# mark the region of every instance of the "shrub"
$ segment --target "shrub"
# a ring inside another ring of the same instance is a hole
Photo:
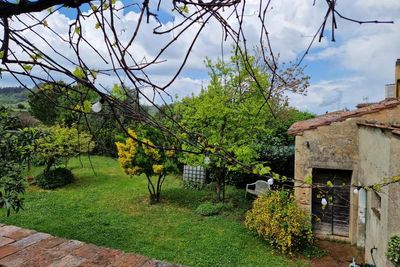
[[[22,110],[26,109],[25,105],[21,103],[20,103],[18,104],[17,105],[18,110],[19,109],[24,109]]]
[[[205,202],[201,204],[200,204],[196,210],[195,212],[199,215],[206,216],[211,216],[220,214],[223,208],[224,207],[222,203],[216,203],[216,204],[209,202]]]
[[[388,249],[387,256],[389,260],[393,263],[395,267],[400,267],[400,236],[392,236],[388,244]]]
[[[186,189],[200,190],[203,189],[203,184],[200,182],[193,181],[189,180],[184,180],[183,183],[183,187]]]
[[[57,168],[53,170],[51,170],[45,174],[44,173],[37,176],[35,180],[36,180],[36,184],[40,187],[44,189],[53,189],[57,188],[62,187],[73,182],[74,181],[74,177],[71,171],[67,169],[63,168]]]
[[[59,163],[63,160],[66,166],[69,159],[82,153],[87,153],[91,152],[94,146],[94,143],[90,134],[84,132],[80,132],[77,128],[62,127],[58,125],[54,125],[54,126],[42,129],[43,133],[42,137],[37,140],[37,147],[36,154],[39,161],[45,161],[45,168],[43,172],[45,175],[55,165]]]
[[[310,218],[301,208],[297,206],[294,197],[287,190],[282,190],[280,191],[270,191],[267,195],[258,197],[254,202],[251,210],[247,212],[245,223],[248,229],[255,231],[273,246],[282,252],[292,254],[293,251],[296,251],[303,247],[308,247],[313,241]]]

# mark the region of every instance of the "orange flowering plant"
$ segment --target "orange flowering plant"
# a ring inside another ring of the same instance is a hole
[[[153,143],[150,139],[139,137],[137,133],[133,129],[128,129],[128,133],[129,135],[124,142],[116,142],[118,153],[118,160],[121,167],[125,173],[131,176],[138,176],[142,174],[145,174],[148,184],[148,188],[150,195],[150,202],[155,203],[160,202],[161,190],[164,181],[166,177],[167,173],[177,170],[177,167],[175,163],[175,151],[164,147],[169,147],[163,139],[162,137],[157,138],[158,143]],[[158,135],[151,133],[153,137]]]

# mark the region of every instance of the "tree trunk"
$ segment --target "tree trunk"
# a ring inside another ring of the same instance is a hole
[[[51,168],[54,164],[55,163],[55,159],[53,158],[49,158],[47,162],[46,161],[46,165],[44,171],[43,170],[44,175],[47,175]]]
[[[155,186],[151,180],[151,175],[146,175],[148,182],[148,190],[150,194],[150,203],[152,204],[159,203],[161,199],[161,191],[162,185],[165,179],[166,175],[166,173],[162,173],[158,175],[157,183]]]
[[[217,199],[220,201],[224,201],[225,195],[224,189],[225,185],[225,177],[227,172],[226,168],[217,168],[216,171],[216,187]]]
[[[157,201],[157,192],[158,191],[154,186],[152,181],[151,180],[151,175],[146,174],[146,175],[148,182],[148,189],[150,196],[150,204],[158,203],[159,201],[159,196]]]

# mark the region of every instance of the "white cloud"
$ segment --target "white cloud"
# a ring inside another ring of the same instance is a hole
[[[351,108],[366,96],[371,100],[378,100],[383,97],[383,85],[392,81],[394,61],[400,54],[400,27],[396,25],[359,25],[338,19],[337,44],[330,43],[325,37],[321,43],[317,43],[307,58],[312,65],[321,62],[329,62],[329,68],[339,68],[343,70],[341,75],[329,79],[321,80],[316,71],[308,96],[291,96],[291,103],[300,108],[305,108],[315,112],[323,112],[345,107]],[[266,13],[266,23],[274,52],[280,55],[283,61],[296,60],[301,56],[321,23],[327,4],[323,1],[316,1],[316,6],[307,1],[280,0],[272,2],[271,8]],[[222,48],[226,58],[231,48],[232,41],[222,42],[221,26],[215,20],[211,20],[200,35],[195,45],[184,69],[186,73],[206,72],[203,61],[206,56],[213,59],[221,55]],[[183,61],[187,50],[201,25],[198,24],[185,34],[158,59],[160,63],[146,69],[150,79],[160,85],[166,84]],[[338,8],[344,15],[364,19],[390,19],[397,18],[400,11],[400,5],[397,0],[376,1],[372,0],[339,1]],[[152,19],[149,24],[143,24],[138,38],[130,50],[134,58],[127,61],[131,64],[133,59],[140,62],[151,61],[165,44],[177,36],[178,32],[161,35],[153,35],[153,30],[158,24]],[[82,32],[90,42],[109,63],[105,63],[86,45],[82,46],[82,54],[86,63],[93,69],[108,68],[111,62],[101,31],[95,29],[96,21],[92,18],[82,20]],[[259,43],[260,23],[259,19],[255,14],[259,7],[259,0],[248,1],[243,26],[249,48]],[[203,82],[195,75],[181,74],[176,81],[167,91],[171,95],[177,94],[182,97],[198,92]],[[133,32],[139,16],[133,11],[125,13],[121,11],[118,15],[119,19],[115,21],[118,36],[125,45]],[[64,56],[73,61],[77,60],[67,42],[60,42],[57,36],[45,27],[39,26],[34,28]],[[46,20],[51,28],[66,39],[68,34],[68,27],[73,21],[61,13],[57,12]],[[25,36],[43,49],[46,53],[54,55],[57,62],[69,68],[73,67],[64,57],[55,55],[52,49],[32,33]],[[98,82],[106,86],[110,86],[117,81],[116,77],[99,75]],[[173,21],[168,21],[162,28],[166,29],[178,25],[183,19],[177,15]],[[165,12],[171,12],[171,1],[161,1],[161,9]],[[1,82],[10,84],[12,78],[6,77]],[[233,26],[238,26],[233,15],[230,19]],[[25,23],[31,23],[30,18],[22,17]],[[41,75],[46,75],[35,68],[34,73]],[[47,12],[43,12],[37,17],[44,17]],[[15,22],[15,27],[21,27],[20,23]],[[134,73],[143,78],[139,71]],[[230,14],[229,8],[224,15]],[[125,81],[130,81],[124,76]]]
[[[362,77],[352,76],[351,78],[337,79],[328,81],[324,80],[315,83],[311,85],[306,96],[289,94],[290,100],[290,104],[297,107],[302,110],[309,111],[320,114],[337,110],[350,109],[350,110],[355,108],[356,104],[366,102],[376,102],[382,100],[384,97],[384,86],[377,82],[371,82],[368,77]]]

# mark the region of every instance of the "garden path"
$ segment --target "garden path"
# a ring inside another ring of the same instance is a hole
[[[45,266],[54,267],[71,267],[75,266],[106,267],[117,266],[136,267],[178,267],[175,265],[151,259],[143,256],[130,253],[125,253],[118,250],[95,246],[95,245],[73,240],[68,240],[52,236],[48,234],[9,225],[0,224],[0,266],[14,267],[12,266],[41,267]]]

